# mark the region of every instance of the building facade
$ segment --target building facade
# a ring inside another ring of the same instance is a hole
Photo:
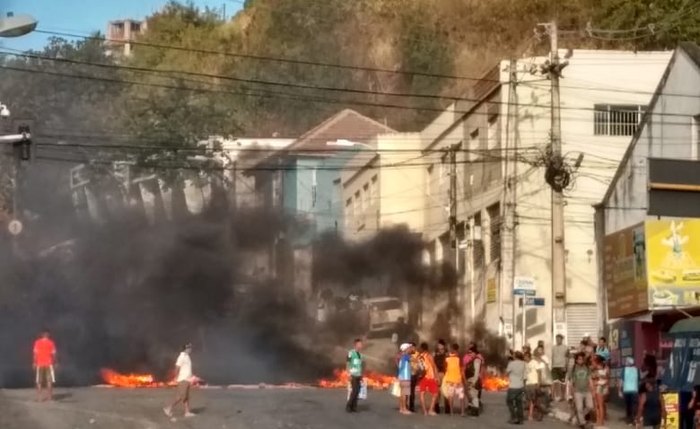
[[[640,360],[646,351],[656,353],[663,366],[673,345],[666,334],[675,321],[690,315],[700,315],[700,221],[700,100],[700,47],[692,43],[682,43],[675,51],[654,93],[653,98],[641,124],[616,171],[604,198],[596,207],[596,228],[599,263],[599,282],[606,287],[600,289],[599,300],[606,303],[604,318],[611,339],[626,339],[613,342],[613,365],[617,366],[623,357],[631,356]]]
[[[131,55],[133,42],[137,37],[145,32],[147,28],[147,21],[141,20],[123,19],[125,20],[118,20],[110,21],[107,26],[106,34],[108,53],[115,55],[127,57]]]
[[[482,79],[466,98],[445,111],[422,134],[426,151],[457,145],[456,162],[450,162],[439,152],[430,156],[440,157],[426,169],[426,225],[443,225],[427,232],[431,265],[447,259],[457,265],[458,291],[456,301],[467,320],[485,320],[489,329],[507,334],[515,346],[543,340],[549,345],[555,333],[562,333],[574,344],[585,334],[595,335],[599,330],[597,264],[592,204],[599,202],[640,121],[671,54],[666,52],[635,53],[631,52],[574,50],[560,55],[568,58],[560,88],[562,152],[571,165],[577,164],[574,184],[565,191],[565,235],[567,280],[564,313],[554,315],[552,307],[551,247],[551,190],[546,183],[542,160],[550,140],[551,118],[551,84],[539,70],[548,58],[540,57],[502,62]],[[457,246],[450,234],[448,217],[451,164],[456,164]],[[513,299],[513,286],[519,282],[534,288],[537,300],[527,300],[524,312],[519,299]]]
[[[357,154],[350,162],[354,167],[344,170],[341,176],[343,209],[344,213],[343,236],[349,240],[361,240],[368,239],[380,229],[404,224],[411,231],[424,232],[424,212],[423,201],[424,183],[423,166],[420,160],[421,142],[420,133],[394,133],[377,135],[370,143],[369,147]]]

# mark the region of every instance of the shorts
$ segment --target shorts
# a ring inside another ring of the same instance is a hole
[[[183,401],[188,401],[190,396],[190,391],[191,383],[188,381],[180,381],[177,386],[178,398],[182,400]]]
[[[420,393],[429,393],[432,395],[438,394],[439,390],[438,385],[436,380],[431,378],[424,378],[420,380],[418,387]]]
[[[464,399],[465,395],[464,388],[461,383],[456,383],[444,382],[442,388],[442,393],[445,398],[451,398],[456,397],[459,399]]]
[[[36,368],[36,385],[42,386],[56,383],[55,382],[55,375],[54,371],[53,366],[41,366]]]
[[[538,399],[538,397],[540,389],[538,385],[526,385],[525,388],[525,396],[528,401],[534,401]]]
[[[404,396],[409,396],[411,393],[411,381],[409,380],[400,380],[399,383],[401,391],[401,395]]]
[[[564,382],[565,380],[566,374],[566,370],[563,368],[552,368],[551,375],[552,373],[552,379],[553,381]]]
[[[609,389],[608,385],[596,385],[595,388],[595,393],[598,395],[607,396],[609,393]]]

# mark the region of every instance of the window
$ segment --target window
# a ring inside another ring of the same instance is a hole
[[[315,168],[312,172],[311,196],[311,207],[315,207],[316,206],[317,196],[317,171]]]
[[[432,188],[433,174],[432,176],[433,170],[433,165],[430,165],[427,169],[427,175],[425,183],[425,191],[426,195],[430,196],[432,194],[431,190]]]
[[[371,178],[370,187],[370,194],[371,198],[373,201],[377,199],[378,194],[377,183],[377,175],[375,175]]]
[[[353,213],[352,198],[348,198],[345,203],[345,217],[344,222],[346,227],[350,226],[349,225],[350,219],[353,215]]]
[[[472,130],[470,134],[470,138],[468,150],[472,152],[468,156],[470,160],[476,159],[476,151],[480,150],[479,135],[479,128]]]
[[[634,135],[642,118],[642,116],[646,108],[639,105],[618,105],[596,104],[594,108],[594,135],[625,136],[630,136]]]
[[[696,115],[693,119],[692,128],[692,135],[691,139],[692,143],[691,153],[691,157],[695,159],[700,160],[700,115]]]
[[[443,159],[440,165],[438,182],[440,186],[444,185],[445,179],[447,175],[447,167],[445,164],[446,160],[444,159]]]
[[[487,208],[487,212],[489,216],[490,228],[490,247],[489,252],[491,261],[499,260],[501,256],[501,221],[500,204],[497,203]]]
[[[354,213],[360,213],[360,209],[361,197],[360,192],[359,190],[355,192],[354,197],[354,203],[353,205]]]
[[[363,186],[362,197],[362,209],[365,210],[369,205],[369,184],[367,183]]]
[[[498,114],[491,114],[488,118],[488,129],[487,136],[488,142],[487,140],[488,149],[494,149],[498,144]]]

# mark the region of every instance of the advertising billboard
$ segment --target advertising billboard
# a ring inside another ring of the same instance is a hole
[[[651,308],[680,307],[700,305],[700,219],[678,219],[674,220],[649,220],[645,224],[648,278],[649,283],[648,298]]]
[[[609,318],[616,318],[648,310],[647,265],[646,257],[645,228],[643,223],[606,236],[604,240],[604,281],[607,293],[608,309]]]

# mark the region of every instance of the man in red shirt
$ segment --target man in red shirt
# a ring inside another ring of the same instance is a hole
[[[36,372],[37,400],[42,401],[47,399],[52,401],[52,387],[55,382],[54,366],[55,362],[56,348],[54,342],[50,339],[48,330],[44,330],[40,338],[35,341],[33,349],[33,365]],[[42,388],[46,386],[48,397],[43,399],[42,395]]]

